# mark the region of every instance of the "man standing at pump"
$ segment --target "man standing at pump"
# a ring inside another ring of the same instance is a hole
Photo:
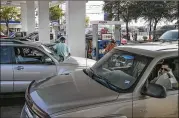
[[[59,56],[60,57],[64,58],[63,59],[63,60],[67,58],[69,55],[70,57],[70,51],[67,44],[65,44],[65,39],[66,38],[62,37],[60,38],[60,42],[58,43],[53,47]]]

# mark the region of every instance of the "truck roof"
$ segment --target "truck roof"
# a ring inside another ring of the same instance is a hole
[[[160,56],[165,55],[167,55],[169,53],[175,53],[177,52],[178,54],[178,43],[172,43],[174,44],[168,43],[146,43],[144,44],[145,43],[141,44],[127,45],[115,47],[117,49],[126,51],[134,53],[141,55],[152,57]]]

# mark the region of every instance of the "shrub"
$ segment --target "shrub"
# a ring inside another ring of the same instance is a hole
[[[146,41],[148,37],[147,36],[143,36],[143,40]]]

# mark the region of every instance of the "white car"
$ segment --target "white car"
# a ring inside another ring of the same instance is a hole
[[[68,73],[73,71],[76,70],[85,69],[83,68],[91,67],[96,61],[90,59],[79,57],[70,56],[65,60],[63,62],[59,60],[59,56],[42,44],[40,43],[31,42],[25,41],[24,42],[15,40],[11,40],[5,39],[6,40],[1,40],[0,49],[0,58],[1,72],[0,87],[1,93],[21,92],[25,92],[26,89],[29,84],[32,80],[38,80],[46,78],[55,75]]]

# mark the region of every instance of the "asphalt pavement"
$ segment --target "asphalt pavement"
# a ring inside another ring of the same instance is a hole
[[[24,97],[18,97],[6,98],[2,98],[1,96],[0,103],[0,118],[20,118],[20,114],[22,109],[25,102],[25,101]]]

